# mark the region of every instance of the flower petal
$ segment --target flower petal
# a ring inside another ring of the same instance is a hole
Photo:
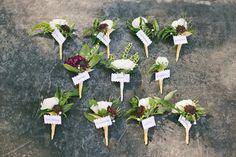
[[[59,99],[56,97],[50,97],[52,98],[48,98],[44,99],[42,103],[41,104],[41,108],[39,109],[43,110],[48,109],[52,109],[54,106],[59,104]]]
[[[142,106],[146,107],[144,108],[146,109],[150,109],[151,107],[149,103],[149,101],[150,97],[146,97],[148,98],[143,98],[139,100],[139,104],[137,105]]]
[[[105,20],[100,23],[101,24],[107,24],[108,25],[108,29],[112,29],[113,25],[113,21],[111,20]]]
[[[118,69],[129,70],[133,70],[133,69],[136,65],[134,62],[128,59],[120,59],[118,60],[114,60],[111,64],[114,68]]]
[[[140,17],[137,18],[135,18],[132,22],[132,26],[135,28],[140,28],[140,21]],[[143,17],[141,17],[142,18],[142,22],[141,25],[145,25],[143,24],[147,23],[147,19]]]

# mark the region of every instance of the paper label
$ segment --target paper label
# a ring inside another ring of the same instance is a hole
[[[147,118],[143,120],[142,121],[142,125],[144,129],[148,129],[152,127],[156,126],[156,122],[155,121],[154,116]]]
[[[141,30],[136,33],[136,34],[141,41],[147,46],[149,46],[152,42],[148,36]]]
[[[183,116],[180,116],[178,120],[186,129],[190,129],[192,125],[190,122],[191,121],[186,120]]]
[[[188,43],[187,38],[186,36],[173,36],[174,44],[176,45],[183,44],[187,44]]]
[[[102,32],[100,32],[97,36],[97,37],[101,42],[107,46],[108,46],[111,40],[111,39]]]
[[[47,124],[54,124],[61,125],[61,116],[57,115],[44,115],[44,123]]]
[[[83,82],[84,81],[90,78],[89,74],[86,70],[85,72],[81,73],[76,76],[72,78],[72,80],[74,84],[75,85],[76,85]]]
[[[167,78],[171,77],[170,76],[170,70],[166,70],[164,71],[160,71],[162,72],[155,73],[155,80],[159,80]]]
[[[119,73],[119,74],[116,73],[112,73],[111,77],[111,81],[114,82],[130,82],[130,74],[123,74]]]
[[[52,31],[52,35],[57,42],[61,45],[63,44],[66,39],[61,33],[58,29],[55,29],[53,33]]]
[[[95,125],[97,129],[107,126],[113,125],[112,124],[112,122],[110,116],[107,116],[102,118],[96,119],[94,121]]]

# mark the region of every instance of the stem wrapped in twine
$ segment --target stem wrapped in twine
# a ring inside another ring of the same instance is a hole
[[[176,53],[176,63],[178,61],[180,52],[181,50],[182,44],[178,44],[177,46]]]
[[[148,143],[148,129],[144,129],[144,144],[147,145]]]
[[[62,59],[62,44],[59,44],[59,57],[61,61]]]
[[[124,82],[120,82],[120,89],[121,101],[123,101],[123,94],[124,86]]]
[[[80,82],[78,86],[79,94],[79,98],[82,98],[82,92],[83,86],[83,82],[81,82],[81,84]]]
[[[104,142],[107,147],[108,145],[108,126],[104,126],[103,128],[104,132]]]
[[[185,135],[186,133],[185,141],[188,146],[189,143],[189,132],[190,128],[185,128]]]
[[[163,79],[160,79],[159,82],[159,86],[160,92],[162,95],[163,91]]]
[[[144,43],[144,51],[147,58],[148,58],[148,52],[149,54],[148,49],[148,45],[147,47]]]
[[[109,60],[110,54],[110,48],[109,44],[105,47],[107,47],[107,57]]]

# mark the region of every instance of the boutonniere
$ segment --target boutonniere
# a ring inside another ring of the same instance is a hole
[[[178,120],[185,128],[186,136],[185,140],[186,144],[189,144],[189,131],[192,125],[193,124],[191,123],[196,124],[196,121],[200,119],[201,117],[206,115],[204,108],[201,107],[198,103],[193,101],[189,99],[190,100],[183,100],[175,104],[175,108],[171,111],[174,113],[176,113],[180,114],[180,116]]]
[[[150,16],[146,18],[140,16],[140,17],[133,19],[135,20],[130,19],[128,20],[127,25],[132,34],[137,35],[138,38],[143,42],[144,46],[144,51],[147,58],[148,58],[148,46],[153,42],[150,40],[154,40],[157,37],[159,29],[159,26],[157,20],[153,17]]]
[[[32,28],[32,32],[33,32],[39,29],[43,31],[43,33],[47,34],[51,34],[56,41],[58,42],[59,46],[59,57],[61,61],[62,59],[62,46],[66,39],[66,38],[71,37],[72,37],[73,34],[75,34],[74,24],[69,24],[66,20],[62,19],[53,19],[53,20],[49,22],[45,21],[36,25]]]
[[[90,122],[94,123],[97,129],[102,128],[103,128],[104,132],[104,142],[107,147],[108,145],[108,126],[112,125],[112,121],[114,124],[116,118],[121,114],[119,106],[119,100],[117,99],[112,99],[108,101],[97,101],[94,99],[90,99],[88,104],[90,109],[93,112],[85,112],[84,115]]]
[[[156,126],[156,124],[154,116],[157,115],[162,115],[171,111],[173,105],[168,101],[172,98],[176,91],[173,91],[171,92],[164,97],[166,98],[162,99],[157,97],[150,97],[139,99],[139,97],[135,96],[130,100],[130,109],[126,112],[126,116],[128,116],[127,121],[131,120],[135,120],[136,121],[141,122],[144,130],[144,142],[146,146],[148,143],[148,132],[149,128]]]
[[[163,89],[163,79],[171,77],[170,76],[170,70],[165,70],[168,66],[169,62],[166,57],[158,57],[155,62],[155,64],[153,64],[149,70],[150,73],[155,73],[155,80],[159,80],[159,84],[160,92],[162,95]]]
[[[176,62],[178,61],[181,48],[183,44],[187,44],[187,37],[191,35],[192,35],[193,30],[190,22],[189,23],[183,18],[181,18],[172,22],[171,26],[168,26],[164,28],[164,29],[159,32],[158,38],[162,40],[165,40],[172,36],[173,36],[174,45],[176,45],[177,46],[176,51]]]
[[[130,74],[135,68],[139,64],[137,64],[139,60],[139,56],[138,53],[135,53],[133,56],[132,54],[129,58],[128,54],[130,51],[132,47],[132,45],[130,42],[127,47],[125,49],[122,54],[122,58],[120,59],[115,59],[115,57],[113,55],[104,63],[107,68],[111,69],[116,73],[112,73],[111,77],[111,81],[114,82],[120,82],[120,87],[121,101],[123,101],[123,97],[124,83],[130,82]]]
[[[51,124],[51,140],[53,140],[55,133],[56,125],[61,125],[62,123],[61,117],[62,115],[66,117],[66,113],[70,110],[73,104],[74,103],[69,103],[69,100],[70,98],[78,95],[78,92],[76,91],[69,91],[63,92],[59,89],[57,89],[57,90],[54,97],[47,98],[42,101],[41,104],[40,112],[40,116],[44,116],[44,123],[47,124]]]
[[[89,73],[96,64],[100,61],[103,56],[103,53],[99,52],[99,46],[98,44],[92,48],[89,48],[89,47],[86,43],[81,49],[78,55],[76,55],[67,59],[64,63],[64,67],[71,72],[73,72],[77,74],[79,74],[72,78],[74,85],[78,85],[79,92],[79,96],[80,98],[82,97],[82,93],[83,83],[84,81],[90,78]]]
[[[90,36],[92,38],[92,42],[97,44],[98,40],[102,42],[107,48],[107,58],[109,58],[110,54],[110,48],[109,44],[111,40],[110,38],[110,34],[117,28],[117,20],[106,20],[102,21],[99,19],[95,19],[93,23],[93,26],[85,29],[83,32],[83,36]]]

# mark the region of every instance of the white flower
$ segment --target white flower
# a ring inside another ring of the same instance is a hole
[[[52,109],[54,106],[59,104],[59,99],[56,97],[50,97],[52,98],[48,98],[44,99],[42,103],[41,104],[41,108],[39,109],[43,110],[48,109]]]
[[[107,110],[108,105],[109,106],[112,106],[112,102],[104,101],[101,101],[97,102],[97,105],[94,105],[89,108],[95,113],[98,114],[98,111],[103,109]]]
[[[172,22],[171,26],[175,28],[175,29],[179,26],[184,26],[186,30],[187,28],[187,21],[185,19],[181,18],[178,20],[176,20]]]
[[[161,64],[165,66],[166,68],[168,66],[169,62],[167,58],[165,57],[158,57],[156,60],[156,64],[159,64],[157,65]]]
[[[137,17],[139,18],[135,18],[132,22],[132,26],[135,28],[139,28],[140,26],[140,18],[142,18],[142,22],[141,25],[143,25],[148,22],[146,18],[142,17]]]
[[[115,61],[111,62],[111,65],[117,69],[129,70],[133,70],[133,68],[138,64],[136,64],[132,61],[129,59],[120,59],[118,60],[113,60]]]
[[[113,21],[111,20],[105,20],[100,23],[101,24],[107,24],[108,25],[108,29],[112,29],[113,25]]]
[[[151,107],[149,103],[149,101],[150,97],[146,97],[148,98],[143,98],[139,100],[139,102],[138,106],[144,106],[146,110],[147,109],[150,109]]]
[[[68,25],[67,21],[63,19],[52,19],[54,20],[50,21],[50,27],[55,30],[56,29],[57,29],[56,25]]]
[[[178,101],[175,105],[175,108],[177,108],[181,110],[182,111],[184,111],[184,107],[188,105],[190,105],[196,107],[195,103],[191,100],[189,99],[187,100],[183,100],[179,102]],[[174,108],[172,111],[173,113],[177,113],[177,112]]]

